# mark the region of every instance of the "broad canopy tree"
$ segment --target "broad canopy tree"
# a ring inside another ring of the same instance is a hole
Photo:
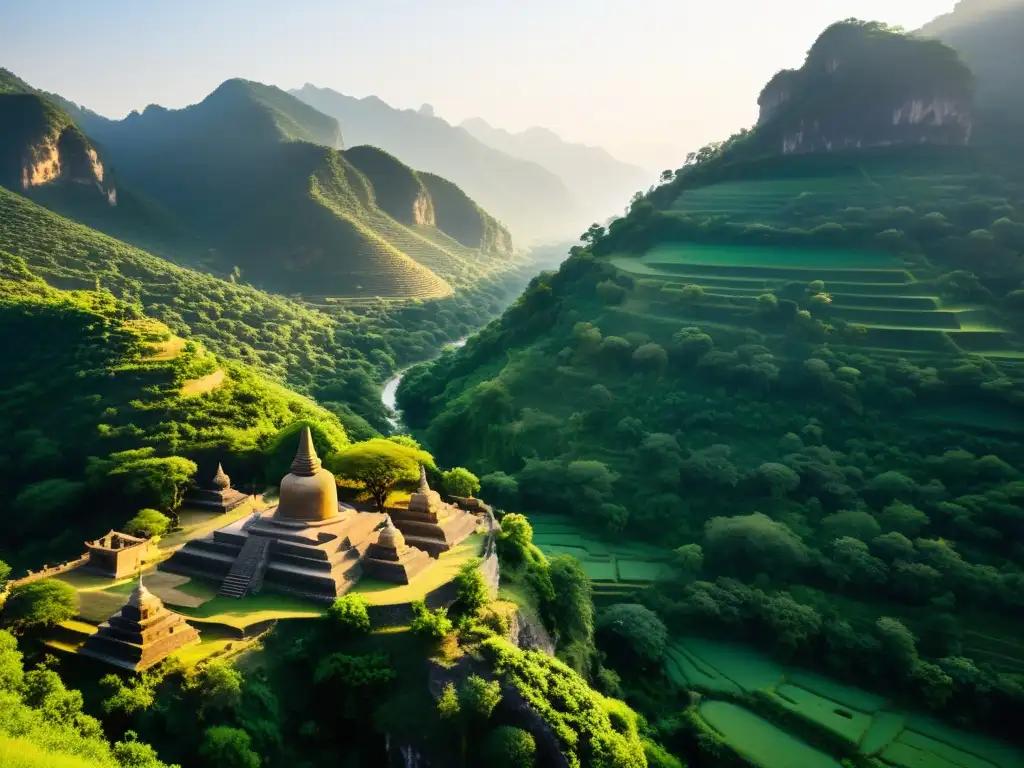
[[[328,458],[328,468],[337,475],[362,484],[370,494],[378,511],[383,512],[390,492],[398,482],[413,482],[418,476],[420,464],[432,463],[432,456],[425,451],[380,438],[376,438],[365,442],[356,444]]]

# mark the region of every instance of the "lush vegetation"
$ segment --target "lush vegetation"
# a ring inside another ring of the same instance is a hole
[[[150,746],[137,740],[134,733],[126,732],[123,739],[111,745],[105,736],[101,722],[83,711],[83,697],[79,691],[68,689],[56,671],[43,663],[26,671],[15,637],[6,631],[0,629],[0,709],[5,714],[0,720],[0,760],[4,765],[27,768],[166,768]]]
[[[50,287],[32,274],[23,260],[0,251],[0,330],[8,340],[0,380],[0,427],[7,438],[0,453],[0,507],[9,522],[1,553],[15,565],[36,567],[61,556],[78,556],[83,541],[128,522],[139,509],[150,512],[145,519],[134,518],[138,531],[161,534],[159,513],[176,509],[183,489],[195,477],[198,463],[209,477],[221,460],[242,486],[264,476],[263,450],[280,429],[300,419],[331,424],[344,441],[344,430],[330,412],[270,381],[242,363],[219,361],[198,344],[174,338],[164,324],[143,317],[140,306],[116,299],[107,291],[64,291]],[[188,384],[217,370],[225,372],[222,385],[204,395],[188,395]]]
[[[408,373],[397,394],[407,422],[440,461],[472,469],[493,502],[535,520],[541,550],[577,555],[605,597],[597,617],[597,649],[624,680],[628,700],[654,719],[686,706],[658,689],[658,646],[623,632],[628,623],[737,639],[883,692],[896,701],[969,726],[1011,736],[1024,707],[1024,652],[1018,640],[1024,565],[1019,403],[1024,402],[1020,316],[1014,308],[1020,282],[1024,200],[1010,166],[1000,176],[983,156],[953,149],[901,148],[797,157],[769,157],[761,127],[698,154],[651,193],[636,196],[626,217],[589,229],[560,270],[537,277],[515,305],[463,348]],[[891,30],[852,24],[852,57],[864,43],[924,51],[922,83],[935,75],[927,57],[960,68],[943,46],[900,42]],[[656,615],[617,605],[640,584],[621,584],[625,545],[645,542],[656,552],[633,556],[660,580],[633,597]],[[817,89],[814,104],[828,110],[832,91]],[[678,746],[709,740],[697,727]],[[818,45],[832,45],[845,28],[832,28]],[[594,681],[607,680],[598,667],[590,666]]]

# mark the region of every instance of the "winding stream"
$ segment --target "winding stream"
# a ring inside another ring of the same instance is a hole
[[[391,415],[387,418],[393,430],[397,431],[401,430],[401,420],[396,401],[397,391],[399,385],[410,365],[401,370],[385,383],[380,400]],[[469,337],[463,337],[442,347],[442,352],[446,349],[458,348],[464,346]]]

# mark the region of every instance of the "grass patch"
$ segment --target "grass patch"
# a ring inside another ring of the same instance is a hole
[[[839,763],[828,755],[813,748],[753,713],[737,705],[722,701],[706,701],[700,705],[699,712],[702,718],[721,735],[724,741],[740,754],[762,768],[841,768]]]
[[[642,261],[652,264],[694,264],[720,266],[773,266],[787,268],[810,268],[826,272],[836,269],[902,269],[902,261],[883,252],[768,246],[726,245],[687,243],[658,246],[644,254]]]
[[[486,539],[486,534],[478,533],[472,535],[456,547],[444,554],[409,585],[396,585],[390,582],[380,581],[363,576],[349,592],[362,595],[371,605],[390,605],[406,603],[423,598],[429,592],[451,581],[465,563],[480,555]]]
[[[315,603],[283,595],[266,593],[246,597],[240,599],[218,596],[197,607],[177,606],[177,612],[200,621],[217,623],[243,630],[247,627],[260,622],[276,619],[320,617],[325,612],[326,608]],[[196,628],[203,629],[200,623]]]
[[[883,711],[875,714],[870,726],[862,738],[859,747],[860,751],[867,755],[873,755],[881,751],[897,738],[905,726],[906,716],[902,713]]]
[[[686,681],[682,685],[711,693],[739,694],[743,691],[732,681],[705,668],[678,646],[671,646],[666,651],[666,657],[677,665],[681,678]]]
[[[97,768],[103,764],[72,755],[46,751],[36,744],[25,739],[0,734],[0,766],[7,768]]]

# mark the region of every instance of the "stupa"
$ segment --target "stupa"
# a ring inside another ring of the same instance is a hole
[[[126,604],[101,625],[96,633],[89,636],[78,652],[131,671],[143,670],[154,665],[170,654],[184,646],[199,642],[199,632],[179,615],[168,610],[159,598],[147,590],[140,575],[138,584],[130,595]]]
[[[476,517],[471,513],[444,502],[438,493],[430,488],[426,474],[425,467],[421,465],[418,489],[404,506],[400,503],[386,508],[396,527],[401,531],[407,543],[436,557],[460,543],[476,530]]]
[[[230,512],[245,502],[248,496],[231,487],[229,476],[224,471],[222,465],[218,463],[217,470],[207,488],[194,487],[185,494],[184,506],[203,509],[223,513]]]
[[[384,515],[361,512],[338,502],[336,482],[333,475],[323,467],[314,447],[310,431],[307,426],[300,434],[299,445],[289,473],[281,480],[278,506],[230,524],[203,538],[190,541],[160,566],[161,570],[219,581],[222,596],[239,597],[259,592],[262,588],[328,602],[343,594],[359,577],[361,559]]]
[[[369,548],[363,560],[362,567],[366,574],[374,578],[404,584],[408,584],[434,562],[426,552],[406,544],[403,533],[394,526],[390,516],[386,516],[384,525],[376,541]]]

